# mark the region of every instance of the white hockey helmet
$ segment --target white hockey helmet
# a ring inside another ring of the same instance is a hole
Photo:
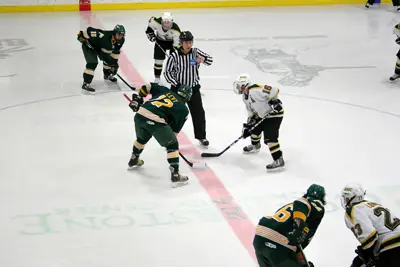
[[[161,16],[162,20],[162,25],[164,29],[170,29],[172,27],[173,23],[173,17],[171,13],[169,12],[164,12],[162,18]]]
[[[242,94],[243,92],[243,86],[246,86],[250,84],[251,83],[251,79],[249,74],[245,73],[241,74],[240,74],[234,82],[233,85],[233,91],[237,94]]]
[[[366,192],[360,184],[356,183],[350,183],[345,186],[342,190],[341,195],[341,204],[344,209],[347,209],[350,205],[363,201],[365,196]]]

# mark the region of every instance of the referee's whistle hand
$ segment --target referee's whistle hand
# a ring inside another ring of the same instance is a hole
[[[199,64],[204,62],[205,60],[205,58],[201,56],[197,56],[196,61],[198,62],[196,63],[200,63]]]

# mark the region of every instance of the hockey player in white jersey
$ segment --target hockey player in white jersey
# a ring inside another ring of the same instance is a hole
[[[279,89],[268,85],[252,84],[249,74],[241,74],[235,81],[233,87],[234,93],[241,94],[248,113],[248,122],[243,124],[243,138],[251,137],[251,144],[243,148],[244,153],[250,153],[259,151],[261,145],[260,141],[262,132],[264,135],[264,143],[268,146],[273,159],[272,163],[267,165],[266,167],[268,171],[279,170],[283,168],[285,164],[278,139],[280,126],[284,115],[283,105],[279,97]],[[264,117],[268,117],[258,126],[254,130],[250,131],[251,128]]]
[[[394,81],[400,78],[400,50],[399,50],[396,55],[397,58],[395,68],[394,73],[390,78],[389,77],[390,81]],[[399,46],[400,44],[400,23],[394,26],[393,32],[397,37],[395,41]]]
[[[359,255],[354,258],[351,267],[371,266],[380,267],[400,267],[400,220],[388,209],[379,204],[363,200],[366,193],[360,184],[349,184],[342,190],[341,197],[342,206],[345,210],[345,220],[346,226],[350,229],[361,244],[355,252]]]
[[[151,17],[148,23],[148,26],[146,30],[146,34],[148,38],[151,42],[155,42],[154,47],[154,74],[155,78],[154,82],[157,83],[159,82],[161,73],[162,73],[163,63],[166,56],[165,54],[168,50],[170,54],[176,49],[180,46],[180,42],[179,38],[181,31],[178,25],[174,21],[172,14],[168,12],[164,12],[162,17]]]

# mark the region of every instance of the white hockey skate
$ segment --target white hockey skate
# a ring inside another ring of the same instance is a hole
[[[154,80],[154,83],[159,84],[160,80],[160,77],[158,76],[156,76]]]
[[[244,147],[242,152],[246,154],[259,152],[259,151],[261,147],[261,143],[257,143],[256,145],[251,144]]]
[[[282,156],[280,158],[274,161],[266,166],[267,171],[271,172],[275,172],[279,171],[284,170],[285,163]]]

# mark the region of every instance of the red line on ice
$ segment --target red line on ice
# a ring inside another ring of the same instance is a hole
[[[198,170],[192,169],[193,173],[223,216],[233,230],[235,234],[254,260],[256,260],[252,244],[255,228],[252,222],[239,205],[217,176],[212,169],[208,168],[205,170]],[[120,69],[129,82],[137,87],[145,83],[144,80],[123,51],[121,51],[119,62]],[[184,154],[200,157],[200,153],[191,142],[185,133],[182,131],[178,136],[179,144],[183,147],[179,150]],[[81,17],[90,25],[99,28],[103,28],[102,23],[90,12],[86,13],[81,13]]]

